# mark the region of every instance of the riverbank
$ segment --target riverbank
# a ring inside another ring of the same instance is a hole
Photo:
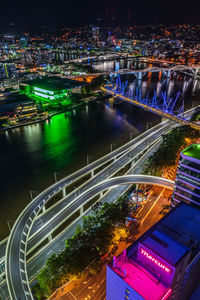
[[[92,99],[87,100],[83,100],[82,102],[75,104],[69,108],[58,111],[47,113],[49,114],[45,117],[37,120],[30,120],[29,122],[25,122],[20,124],[17,124],[15,125],[2,128],[0,128],[0,131],[4,131],[12,129],[14,129],[25,126],[30,125],[31,125],[43,122],[52,118],[53,116],[61,114],[66,112],[73,111],[73,110],[82,106],[87,103],[97,101],[99,97],[99,94],[98,96],[91,100]],[[104,98],[106,97],[101,97]]]

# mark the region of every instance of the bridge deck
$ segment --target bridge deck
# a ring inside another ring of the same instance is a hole
[[[165,117],[169,119],[184,125],[188,125],[197,130],[200,130],[200,125],[197,124],[184,119],[174,115],[170,113],[154,107],[150,106],[146,104],[133,99],[131,99],[121,94],[114,92],[116,91],[106,89],[103,85],[101,88],[101,89],[105,92],[110,94],[117,98],[118,98],[133,104],[139,107],[157,114],[163,117]]]

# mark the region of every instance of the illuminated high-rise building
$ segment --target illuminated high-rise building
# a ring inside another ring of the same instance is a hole
[[[181,152],[177,172],[174,191],[172,199],[172,205],[174,206],[181,202],[185,202],[189,204],[192,203],[200,206],[200,144],[193,144],[188,147]]]

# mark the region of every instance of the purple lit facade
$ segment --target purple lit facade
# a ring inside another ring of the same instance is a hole
[[[200,209],[183,203],[176,207],[135,242],[130,246],[118,257],[114,257],[113,261],[107,268],[107,277],[106,300],[139,300],[143,299],[148,300],[158,300],[175,299],[188,300],[190,296],[200,281],[198,269],[200,265],[200,223],[195,225],[196,219],[200,220]],[[196,249],[194,246],[194,241],[196,241]]]
[[[174,206],[181,202],[184,202],[189,204],[191,203],[196,205],[200,205],[200,144],[193,144],[188,147],[181,152],[177,172],[174,191],[173,193],[172,206]]]

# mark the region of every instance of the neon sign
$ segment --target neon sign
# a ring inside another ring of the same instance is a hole
[[[166,272],[169,273],[171,273],[171,269],[166,266],[157,259],[150,254],[145,250],[142,248],[140,248],[140,253],[150,260],[151,261],[155,263],[155,264]]]

